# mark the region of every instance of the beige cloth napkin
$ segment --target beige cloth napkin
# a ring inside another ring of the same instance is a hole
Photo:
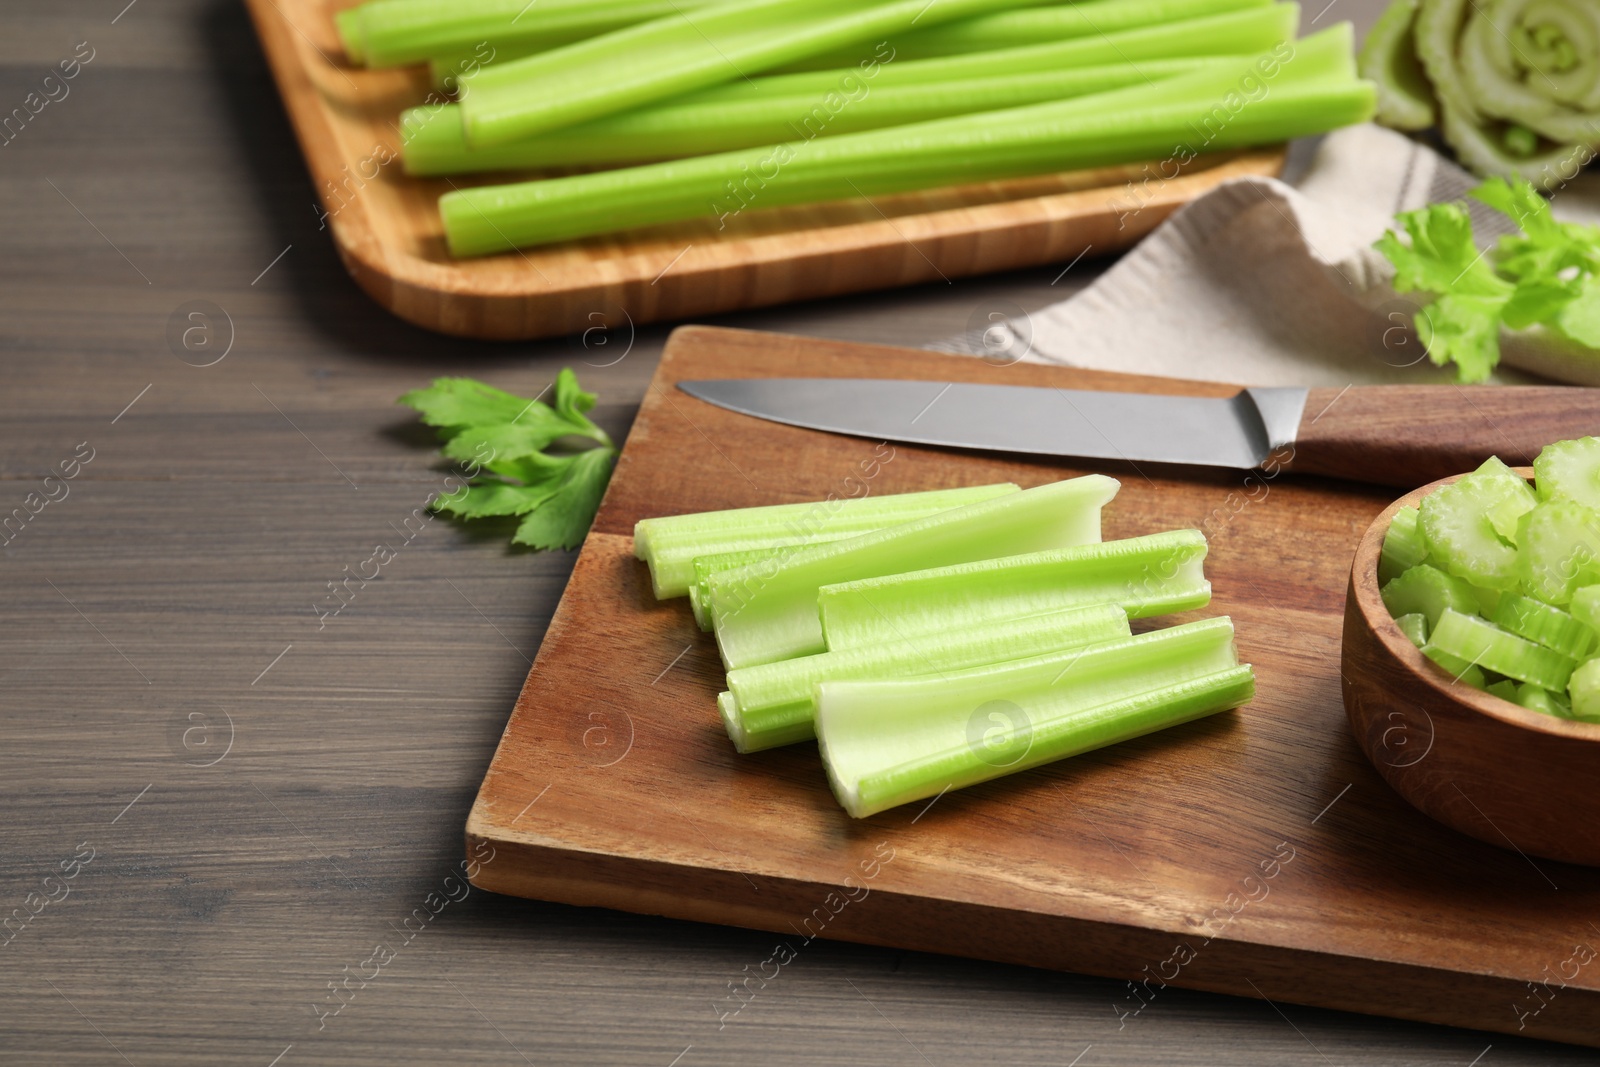
[[[1370,247],[1401,211],[1463,196],[1477,181],[1424,144],[1372,124],[1340,130],[1324,138],[1300,173],[1285,180],[1250,178],[1232,180],[1180,210],[1075,297],[1002,323],[988,324],[933,347],[1007,360],[1022,359],[1106,370],[1267,386],[1343,386],[1347,384],[1453,382],[1453,371],[1432,366],[1408,323],[1427,298],[1395,294],[1390,264]],[[1600,355],[1547,337],[1508,336],[1497,381],[1536,381],[1524,371],[1600,386]],[[1575,184],[1555,197],[1558,216],[1600,222],[1600,179]],[[1510,220],[1478,204],[1473,209],[1480,240],[1513,230]]]

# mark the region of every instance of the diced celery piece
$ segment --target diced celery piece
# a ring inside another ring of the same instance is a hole
[[[868,496],[651,518],[636,523],[634,534],[635,555],[649,565],[656,597],[663,599],[687,594],[695,558],[731,552],[810,545],[847,538],[1019,491],[1015,484],[999,484],[880,496]]]
[[[1120,483],[1102,475],[1090,475],[1041,486],[795,553],[776,565],[761,563],[710,575],[708,582],[716,639],[726,666],[730,669],[825,651],[817,603],[819,587],[916,569],[925,569],[1100,541],[1100,509],[1116,494]]]
[[[1488,685],[1485,691],[1504,700],[1515,703],[1518,696],[1518,683],[1510,679],[1502,679],[1501,681]]]
[[[1600,585],[1588,585],[1576,590],[1568,607],[1571,614],[1600,636]]]
[[[1525,708],[1560,718],[1572,718],[1570,707],[1556,698],[1551,692],[1540,687],[1527,684],[1517,686],[1514,701]]]
[[[1442,612],[1448,608],[1470,615],[1479,611],[1479,602],[1470,584],[1426,563],[1411,568],[1382,588],[1381,595],[1391,615],[1421,614],[1426,617],[1430,630],[1437,625]]]
[[[1513,634],[1483,619],[1446,609],[1432,630],[1428,646],[1481,667],[1518,680],[1554,690],[1564,689],[1576,665],[1572,659]]]
[[[752,752],[814,738],[815,690],[821,682],[931,676],[1050,653],[1131,635],[1126,612],[1108,603],[1086,607],[994,623],[959,626],[948,631],[909,638],[893,638],[870,645],[733,670],[728,675],[728,685],[736,701],[732,717],[725,717],[731,738],[739,752]]]
[[[1499,536],[1513,544],[1516,542],[1520,517],[1537,505],[1538,498],[1533,488],[1523,479],[1496,457],[1492,457],[1477,469],[1480,475],[1491,477],[1502,494],[1486,508],[1486,514],[1491,526]]]
[[[1408,506],[1399,509],[1392,518],[1384,540],[1379,567],[1380,582],[1388,583],[1410,568],[1426,562],[1428,553],[1427,543],[1419,527],[1420,513],[1417,508]]]
[[[1198,530],[1178,531],[905,573],[822,587],[817,602],[828,649],[855,648],[991,622],[1100,603],[1116,604],[1136,618],[1192,609],[1209,603],[1211,591],[1202,569],[1208,544]]]
[[[1237,664],[1231,620],[1219,617],[1062,653],[917,680],[824,682],[819,688],[817,722],[819,744],[835,795],[852,816],[859,817],[1145,734],[1248,702],[1255,689],[1251,668]]]
[[[1451,676],[1454,682],[1482,690],[1487,689],[1487,681],[1482,669],[1469,661],[1440,650],[1431,644],[1421,647],[1423,654]]]
[[[1572,675],[1569,686],[1571,717],[1586,722],[1600,722],[1600,658],[1583,663]]]
[[[1427,616],[1419,612],[1406,614],[1399,616],[1395,620],[1402,633],[1415,645],[1420,648],[1427,643],[1429,628]]]
[[[1538,496],[1544,500],[1566,499],[1600,511],[1600,437],[1588,437],[1554,443],[1546,447],[1533,462]]]
[[[1594,649],[1596,635],[1594,630],[1567,612],[1538,600],[1507,592],[1489,617],[1494,623],[1511,632],[1575,660],[1584,660]]]
[[[1420,505],[1420,526],[1427,541],[1431,558],[1448,572],[1481,587],[1507,590],[1517,585],[1517,551],[1496,530],[1488,515],[1492,509],[1514,508],[1530,491],[1525,483],[1497,460],[1491,460],[1469,475],[1426,496]]]
[[[1553,605],[1566,606],[1578,587],[1600,583],[1600,513],[1570,500],[1558,499],[1543,502],[1522,517],[1519,533],[1519,569],[1524,590],[1530,595]]]

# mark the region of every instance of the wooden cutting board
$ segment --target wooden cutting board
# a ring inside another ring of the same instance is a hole
[[[673,334],[597,518],[478,795],[466,832],[480,887],[521,896],[771,930],[776,944],[766,977],[817,936],[1121,977],[1133,983],[1106,1011],[1107,1037],[1161,1008],[1160,983],[1600,1046],[1600,872],[1528,859],[1449,831],[1408,808],[1382,781],[1351,740],[1340,698],[1339,633],[1350,560],[1361,533],[1389,501],[1385,491],[1311,479],[1063,463],[879,443],[757,421],[696,401],[673,386],[691,378],[795,376],[913,378],[1223,395],[1228,387],[1031,365],[991,366],[980,359],[690,326]],[[1233,616],[1242,656],[1258,669],[1259,698],[1245,709],[857,822],[830,795],[814,745],[739,757],[723,734],[713,702],[723,679],[712,638],[696,629],[685,600],[654,602],[643,564],[632,558],[631,526],[647,516],[855,495],[871,470],[870,492],[881,494],[1010,480],[1029,486],[1098,469],[1123,479],[1123,491],[1104,514],[1107,539],[1193,526],[1209,533],[1215,601],[1204,613]]]
[[[1168,181],[1142,164],[743,214],[719,230],[715,219],[697,220],[483,258],[455,261],[446,253],[436,200],[452,188],[486,184],[482,178],[414,179],[402,174],[396,125],[401,109],[429,101],[431,88],[421,68],[369,71],[345,62],[331,16],[354,0],[246,0],[303,152],[339,254],[356,282],[379,303],[406,321],[444,333],[485,339],[522,339],[596,330],[630,332],[638,324],[978,274],[1110,253],[1135,243],[1180,206],[1231,177],[1279,174],[1286,156],[1282,147],[1200,157]],[[502,182],[536,175],[491,176]]]

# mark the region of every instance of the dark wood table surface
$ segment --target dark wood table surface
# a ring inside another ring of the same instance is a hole
[[[232,0],[11,0],[0,15],[0,115],[45,86],[55,97],[0,148],[0,516],[24,508],[0,551],[5,617],[0,633],[0,914],[32,916],[0,932],[0,1063],[13,1064],[740,1064],[1439,1064],[1579,1063],[1593,1054],[1466,1032],[1171,990],[1123,1031],[1109,1025],[1122,982],[824,942],[724,1027],[713,1004],[770,951],[771,935],[489,896],[456,883],[466,811],[572,564],[572,555],[509,551],[503,525],[474,530],[412,518],[445,477],[423,432],[394,397],[440,374],[476,375],[533,395],[569,364],[601,395],[600,422],[623,437],[666,335],[664,327],[533,344],[484,345],[427,335],[387,317],[348,281],[316,219],[311,188],[242,7]],[[990,306],[1042,307],[1093,273],[1085,263],[1055,286],[1055,269],[733,316],[730,325],[918,345],[955,333]],[[336,617],[318,618],[331,583],[360,568],[380,542],[397,553]],[[1339,0],[1322,18],[1371,19],[1376,0]],[[208,314],[210,356],[172,339]],[[63,90],[43,76],[72,57],[91,57]],[[401,946],[373,978],[372,951],[380,942]],[[438,914],[408,938],[398,931],[417,909]],[[329,991],[355,973],[371,978],[355,994]]]

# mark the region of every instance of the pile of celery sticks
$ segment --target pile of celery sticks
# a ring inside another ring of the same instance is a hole
[[[816,738],[836,798],[857,818],[1247,704],[1255,692],[1252,668],[1239,664],[1231,620],[1215,617],[1133,635],[1129,620],[1203,607],[1212,594],[1202,567],[1208,545],[1199,530],[1180,530],[1102,543],[1101,512],[1120,487],[1113,478],[1091,475],[1022,490],[1012,483],[645,519],[635,529],[635,554],[647,563],[657,598],[690,596],[701,627],[713,630],[727,671],[727,687],[716,703],[737,750],[749,753]]]
[[[399,124],[407,173],[421,176],[586,167],[583,173],[456,189],[441,196],[440,209],[451,254],[480,255],[702,216],[722,226],[745,211],[1150,160],[1155,181],[1169,180],[1200,153],[1274,143],[1369,119],[1375,108],[1375,87],[1356,76],[1351,28],[1343,22],[1298,41],[1299,5],[1259,0],[876,0],[373,0],[336,16],[348,57],[375,68],[426,62],[457,103],[437,101],[406,111]]]

